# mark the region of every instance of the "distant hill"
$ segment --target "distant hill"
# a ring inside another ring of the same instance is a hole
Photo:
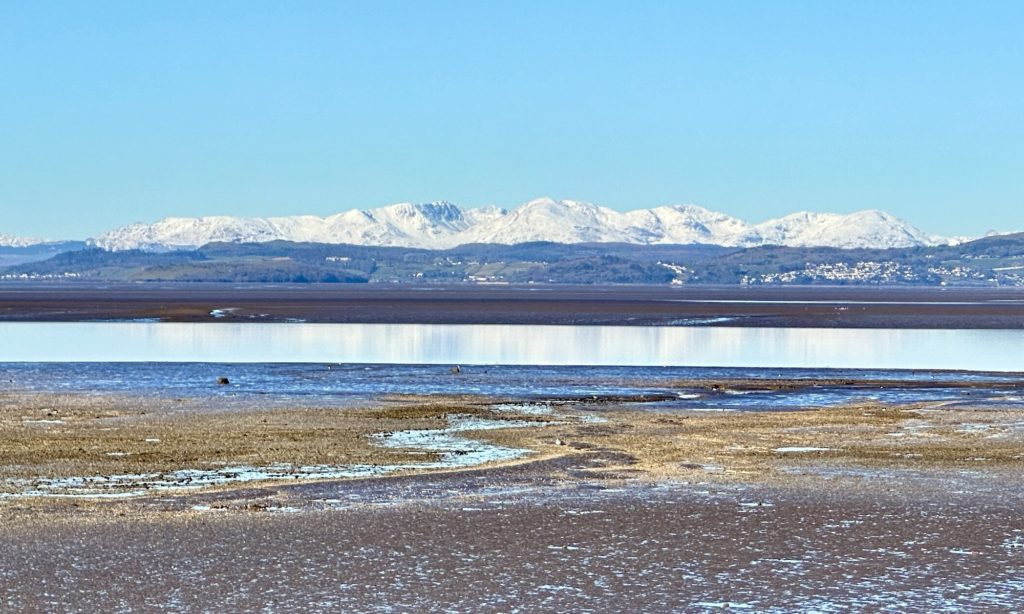
[[[533,283],[578,284],[620,283],[629,284],[856,284],[1024,286],[1024,233],[989,237],[956,245],[920,246],[881,249],[817,247],[760,246],[747,248],[704,245],[639,245],[624,243],[581,243],[530,242],[512,245],[494,244],[469,244],[442,250],[416,248],[274,241],[255,243],[210,243],[197,249],[153,252],[139,250],[111,251],[95,248],[61,252],[45,260],[19,264],[0,270],[0,279],[75,279],[128,281],[314,282],[335,283]]]
[[[12,237],[0,236],[0,268],[15,265],[46,260],[51,258],[57,254],[85,249],[87,244],[81,241],[66,241],[48,242],[17,239]]]

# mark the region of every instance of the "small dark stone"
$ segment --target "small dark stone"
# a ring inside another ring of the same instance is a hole
[[[219,377],[217,380],[218,385],[226,385],[230,384],[229,378],[225,377]]]

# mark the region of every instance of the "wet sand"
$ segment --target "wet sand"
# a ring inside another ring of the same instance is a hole
[[[588,477],[649,481],[712,476],[719,481],[786,482],[792,468],[807,464],[874,469],[992,468],[1024,470],[1024,414],[1018,405],[974,406],[943,401],[897,405],[863,401],[836,407],[790,411],[692,411],[664,406],[662,396],[622,396],[542,401],[476,397],[404,396],[381,397],[375,407],[261,407],[224,409],[215,398],[159,399],[112,395],[71,395],[48,393],[5,393],[0,396],[0,502],[93,495],[160,496],[176,489],[196,489],[209,484],[198,479],[201,472],[241,473],[239,468],[283,467],[284,481],[308,480],[325,471],[301,471],[305,468],[395,466],[394,472],[470,468],[473,463],[458,461],[481,445],[524,451],[522,455],[496,458],[480,457],[479,463],[570,457],[601,450],[607,455],[602,470],[590,469]],[[243,480],[217,479],[212,485],[226,488],[269,478],[254,476]],[[458,436],[460,444],[436,446],[438,437]],[[176,481],[165,475],[175,471],[192,472]],[[905,382],[874,382],[878,385],[903,386]]]
[[[440,477],[434,482],[435,498],[397,503],[359,504],[340,510],[288,513],[270,511],[187,513],[165,518],[132,514],[85,523],[52,521],[17,530],[1,542],[0,603],[7,609],[43,611],[152,610],[175,611],[452,611],[719,611],[727,604],[756,610],[1013,611],[1024,599],[1020,570],[1024,556],[1024,521],[1015,480],[954,481],[952,492],[893,481],[860,489],[839,481],[789,487],[680,484],[657,489],[632,488],[510,497],[468,488],[463,478]],[[358,485],[331,488],[330,495],[344,499],[359,494]]]
[[[538,427],[478,431],[466,437],[531,451],[523,457],[477,468],[404,472],[370,479],[284,480],[165,490],[110,501],[76,497],[17,497],[0,500],[0,609],[35,611],[157,610],[340,611],[706,611],[746,607],[759,611],[792,609],[1011,610],[1024,603],[1024,488],[1024,415],[1017,409],[975,409],[923,403],[905,406],[859,405],[825,410],[731,413],[638,410],[636,398],[543,404],[468,398],[389,399],[387,407],[330,411],[271,408],[258,413],[146,401],[146,414],[137,411],[140,399],[22,394],[4,397],[4,433],[19,432],[22,457],[3,460],[8,493],[29,473],[121,470],[116,466],[91,464],[110,441],[133,441],[158,424],[173,424],[181,439],[161,441],[162,457],[113,460],[136,472],[207,461],[252,462],[242,442],[274,431],[276,462],[318,462],[323,454],[387,463],[416,450],[382,450],[365,439],[382,429],[439,427],[452,414],[541,422]],[[84,451],[66,454],[54,465],[52,440],[75,435]],[[333,447],[317,434],[329,425],[353,433]]]
[[[745,287],[549,286],[420,286],[369,284],[236,285],[226,284],[123,284],[119,285],[0,283],[0,321],[79,321],[147,319],[188,322],[288,322],[487,324],[665,325],[891,328],[1024,328],[1024,288],[847,287]]]

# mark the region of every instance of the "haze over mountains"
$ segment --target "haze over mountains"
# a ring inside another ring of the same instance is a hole
[[[14,236],[0,233],[0,247],[4,247],[19,248],[32,246],[42,244],[48,241],[41,239]]]
[[[217,216],[194,218],[168,218],[152,224],[138,223],[114,229],[89,241],[93,245],[106,249],[160,251],[195,248],[212,242],[259,243],[277,240],[303,242],[444,249],[472,243],[511,244],[539,241],[563,243],[700,244],[739,247],[778,245],[794,247],[891,248],[956,244],[959,240],[927,234],[907,222],[880,210],[865,210],[846,215],[825,213],[801,212],[755,224],[694,205],[665,206],[622,212],[584,202],[539,198],[512,210],[490,207],[465,209],[446,201],[421,204],[404,203],[368,210],[352,210],[325,217],[307,216],[252,218]],[[21,246],[40,242],[0,236],[0,245]]]

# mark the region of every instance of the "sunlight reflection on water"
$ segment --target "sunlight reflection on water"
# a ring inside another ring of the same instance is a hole
[[[0,362],[308,362],[426,364],[697,366],[794,368],[949,369],[1007,371],[1024,370],[1024,330],[943,330],[570,326],[383,324],[265,324],[112,322],[96,323],[6,323],[0,323]]]

